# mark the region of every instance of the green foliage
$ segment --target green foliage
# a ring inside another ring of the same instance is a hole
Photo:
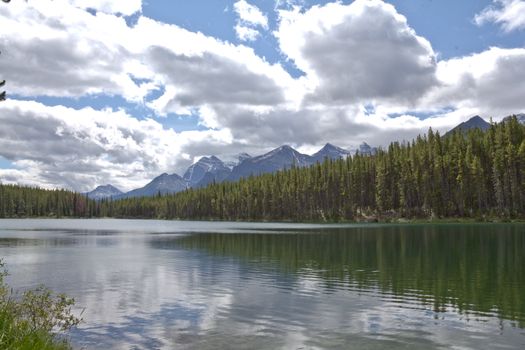
[[[0,182],[0,218],[44,217],[83,217],[96,216],[96,203],[87,199],[86,196],[66,190],[45,190],[37,188],[8,185],[2,185]]]
[[[71,348],[67,341],[60,336],[82,321],[73,314],[71,309],[74,304],[74,299],[69,298],[62,294],[55,295],[49,290],[43,287],[24,292],[20,298],[15,297],[3,280],[7,274],[2,261],[0,261],[0,348],[13,350],[36,349],[44,350],[67,349]]]

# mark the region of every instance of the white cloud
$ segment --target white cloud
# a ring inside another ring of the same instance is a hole
[[[482,25],[488,22],[499,24],[505,32],[510,32],[516,30],[520,30],[525,28],[525,1],[521,0],[493,0],[493,5],[487,7],[480,13],[475,16],[474,20],[477,25]]]
[[[136,83],[132,78],[151,78],[146,68],[142,66],[136,51],[130,43],[133,39],[131,31],[123,18],[101,13],[94,16],[83,10],[70,5],[66,0],[26,2],[15,2],[9,5],[0,7],[0,26],[2,30],[0,41],[3,48],[2,56],[3,78],[8,79],[10,92],[27,96],[39,95],[77,97],[89,94],[117,94],[134,101],[140,101],[154,86],[150,83]]]
[[[217,147],[224,144],[232,144],[232,139],[228,130],[214,131],[193,131],[177,133],[172,130],[167,130],[159,123],[150,119],[138,120],[121,111],[103,110],[99,111],[88,108],[77,110],[61,106],[51,107],[36,102],[8,100],[0,105],[0,155],[16,164],[17,170],[0,170],[1,181],[35,184],[51,187],[67,187],[79,190],[89,190],[99,184],[111,183],[123,189],[129,189],[142,186],[160,173],[166,172],[181,171],[190,164],[189,159],[197,154],[190,154],[192,146],[201,143]]]
[[[525,101],[523,97],[525,93],[525,72],[521,67],[525,67],[525,49],[510,49],[492,48],[486,51],[468,56],[443,61],[438,63],[437,76],[442,85],[429,94],[424,102],[427,105],[451,105],[457,108],[478,108],[481,114],[487,117],[491,116],[496,118],[520,112],[525,110]]]
[[[250,4],[244,0],[239,0],[234,5],[234,11],[239,16],[235,28],[236,34],[239,40],[244,41],[255,41],[259,37],[260,33],[259,29],[261,28],[267,30],[268,28],[268,18],[257,6]]]
[[[235,27],[235,31],[237,36],[239,40],[244,41],[255,41],[260,36],[260,32],[256,29],[254,29],[250,27],[245,26],[239,23],[237,23]]]
[[[161,23],[141,16],[133,27],[128,27],[123,18],[101,13],[94,16],[83,10],[70,5],[64,0],[42,1],[29,4],[21,3],[0,7],[0,25],[3,29],[1,41],[4,49],[2,60],[5,71],[3,77],[9,81],[9,92],[26,96],[41,96],[78,97],[93,94],[119,95],[131,101],[137,102],[142,100],[155,88],[165,88],[165,96],[151,104],[159,113],[176,112],[187,113],[202,102],[253,104],[275,104],[283,100],[283,86],[293,85],[294,81],[280,65],[271,65],[254,53],[253,49],[242,46],[236,46],[202,34],[188,31],[177,26]],[[165,58],[174,58],[175,62],[160,62],[159,55]]]
[[[253,26],[259,26],[264,29],[268,29],[268,19],[266,15],[256,6],[251,4],[244,0],[238,0],[234,5],[234,10],[238,15],[242,23]]]
[[[378,0],[356,0],[348,6],[338,2],[320,6],[315,6],[304,12],[296,8],[289,10],[280,10],[280,24],[275,34],[279,41],[281,50],[301,70],[306,73],[313,91],[310,97],[314,102],[336,104],[376,101],[413,104],[428,90],[436,84],[435,73],[436,68],[435,55],[429,42],[416,34],[414,30],[408,26],[406,18],[398,13],[393,6]]]
[[[134,30],[135,40],[142,41],[148,44],[142,56],[160,84],[166,88],[164,95],[149,104],[159,115],[172,112],[189,114],[192,110],[211,103],[225,105],[274,105],[298,100],[297,92],[300,91],[300,82],[295,81],[279,64],[270,64],[264,59],[256,55],[253,49],[241,45],[237,46],[197,33],[190,32],[174,25],[163,24],[141,16]],[[164,40],[167,36],[172,40]]]
[[[284,95],[277,82],[263,72],[256,72],[245,65],[220,53],[212,52],[206,52],[200,55],[192,56],[183,55],[161,47],[152,47],[148,53],[148,60],[153,68],[167,86],[173,86],[172,90],[166,91],[167,96],[171,96],[171,99],[162,96],[164,103],[163,109],[181,111],[185,108],[197,107],[206,104],[239,104],[262,105],[272,105],[284,102]]]

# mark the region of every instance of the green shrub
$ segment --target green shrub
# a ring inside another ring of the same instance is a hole
[[[71,309],[74,304],[74,299],[69,298],[62,294],[55,294],[45,287],[41,287],[27,291],[17,297],[5,282],[7,274],[4,263],[0,259],[0,349],[11,350],[42,350],[71,349],[70,343],[63,337],[70,329],[78,325],[81,320],[73,314]]]

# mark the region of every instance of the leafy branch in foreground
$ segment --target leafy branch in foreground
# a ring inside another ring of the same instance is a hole
[[[7,275],[4,262],[0,260],[0,349],[39,349],[44,350],[71,349],[70,345],[63,337],[66,332],[79,324],[81,320],[72,313],[72,307],[75,303],[74,299],[68,297],[63,294],[55,294],[45,287],[41,287],[24,292],[20,298],[15,298],[12,291],[7,285],[4,280]]]

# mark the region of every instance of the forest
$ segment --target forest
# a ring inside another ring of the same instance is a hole
[[[519,123],[515,116],[500,123],[493,123],[488,130],[473,129],[466,132],[459,131],[443,136],[431,129],[427,133],[409,142],[394,142],[374,155],[354,155],[346,159],[330,160],[305,168],[294,167],[276,173],[250,177],[236,182],[215,183],[201,189],[192,189],[172,195],[116,200],[91,201],[79,194],[63,190],[52,191],[11,185],[0,185],[0,217],[95,217],[254,221],[304,221],[327,222],[358,221],[388,221],[400,219],[424,219],[470,218],[478,220],[507,219],[525,219],[525,126]]]

